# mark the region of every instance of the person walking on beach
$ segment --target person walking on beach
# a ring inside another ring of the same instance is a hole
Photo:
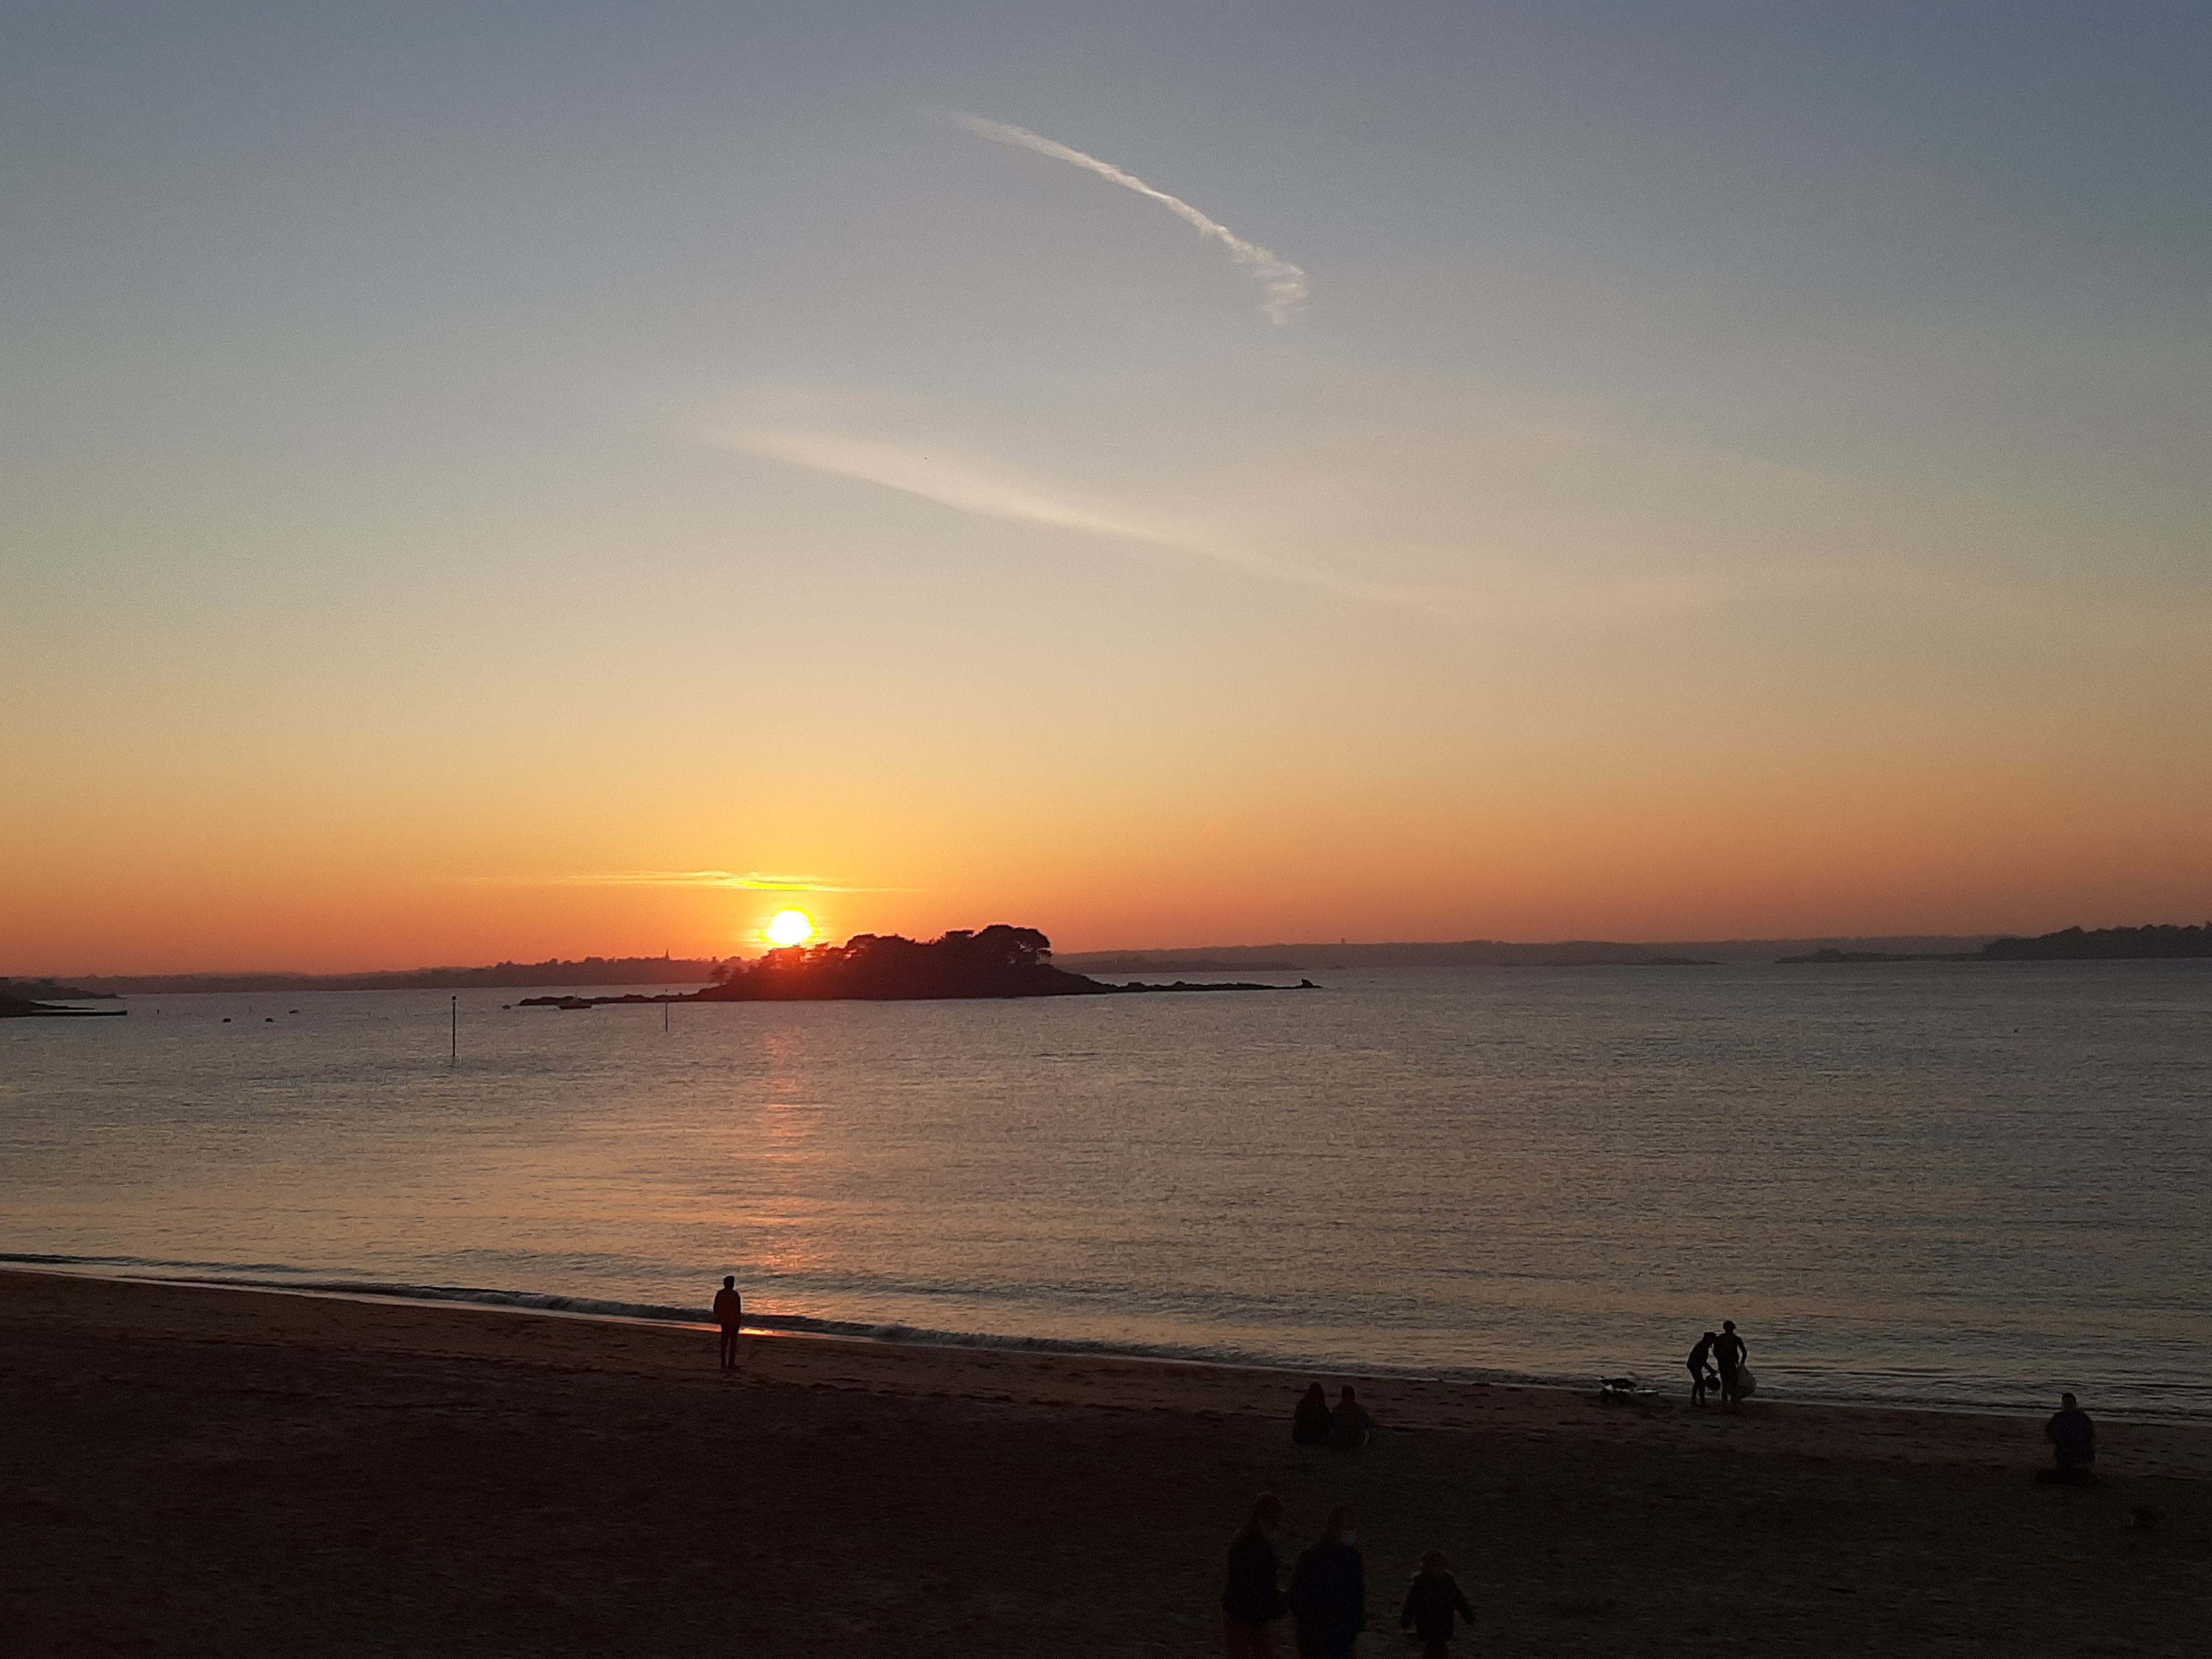
[[[732,1276],[725,1276],[721,1288],[714,1299],[713,1314],[720,1329],[720,1364],[723,1371],[737,1370],[742,1317],[742,1299]]]
[[[1299,1558],[1288,1594],[1300,1659],[1352,1659],[1358,1635],[1367,1626],[1363,1560],[1356,1547],[1358,1536],[1350,1507],[1340,1505],[1331,1510],[1321,1539]]]
[[[1718,1340],[1717,1334],[1708,1329],[1690,1352],[1686,1363],[1693,1379],[1692,1397],[1693,1405],[1701,1405],[1711,1385],[1710,1358]]]
[[[1413,1630],[1423,1644],[1423,1659],[1449,1659],[1449,1644],[1454,1634],[1455,1616],[1473,1624],[1474,1614],[1449,1571],[1448,1562],[1441,1552],[1431,1549],[1423,1555],[1420,1571],[1413,1577],[1400,1620],[1401,1628]]]
[[[1376,1425],[1372,1418],[1358,1401],[1352,1385],[1342,1385],[1339,1401],[1331,1414],[1331,1440],[1339,1447],[1355,1449],[1364,1447],[1371,1440]]]
[[[1734,1321],[1724,1321],[1722,1333],[1713,1345],[1712,1354],[1720,1372],[1722,1401],[1724,1407],[1734,1407],[1741,1397],[1739,1374],[1747,1353],[1747,1345],[1737,1333]]]
[[[1284,1517],[1284,1505],[1273,1492],[1261,1492],[1255,1499],[1247,1519],[1231,1540],[1228,1553],[1226,1583],[1221,1598],[1228,1659],[1274,1659],[1272,1624],[1287,1612],[1287,1601],[1279,1584],[1279,1560],[1269,1536]]]

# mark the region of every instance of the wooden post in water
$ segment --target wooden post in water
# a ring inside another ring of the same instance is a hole
[[[450,1024],[449,1065],[457,1064],[458,1050],[458,994],[451,997]]]

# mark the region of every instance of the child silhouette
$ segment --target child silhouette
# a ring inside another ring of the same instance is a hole
[[[1449,1571],[1447,1560],[1440,1551],[1431,1550],[1424,1554],[1420,1571],[1413,1577],[1401,1618],[1401,1627],[1413,1630],[1422,1642],[1424,1659],[1449,1659],[1449,1644],[1454,1633],[1455,1615],[1473,1624],[1474,1613]]]

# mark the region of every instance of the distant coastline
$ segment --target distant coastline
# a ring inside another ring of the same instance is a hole
[[[1674,967],[1766,963],[1821,965],[1937,962],[2188,959],[2212,957],[2212,923],[2085,929],[2076,927],[2037,936],[1867,936],[1632,943],[1598,940],[1522,943],[1491,940],[1196,946],[1058,953],[1054,965],[1073,973],[1279,973],[1415,967]],[[0,994],[45,1002],[106,1000],[131,995],[254,992],[507,989],[623,986],[704,987],[747,962],[743,957],[681,958],[667,956],[600,957],[319,975],[281,970],[0,979]]]
[[[1828,965],[1929,961],[1975,962],[2163,960],[2212,958],[2212,923],[2192,927],[2167,924],[2084,931],[2079,926],[2031,938],[2004,936],[1991,940],[1977,951],[1898,953],[1829,948],[1778,959],[1784,964]]]
[[[1446,942],[1314,943],[1066,953],[1054,958],[1061,965],[1081,972],[1267,971],[1281,972],[1388,968],[1505,967],[1538,968],[1714,966],[1732,963],[1770,963],[1784,956],[1830,948],[1903,953],[1974,952],[1990,939],[1990,935],[1658,941],[1642,943],[1601,940],[1519,943],[1486,939]]]
[[[2192,959],[2212,958],[2212,921],[2196,926],[2157,925],[2136,927],[2113,927],[2086,932],[2079,926],[2029,939],[1998,938],[1982,950],[1981,959],[1997,961]]]

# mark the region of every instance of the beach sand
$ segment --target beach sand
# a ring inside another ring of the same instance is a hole
[[[1733,1417],[1675,1400],[1644,1411],[1559,1390],[1372,1381],[1359,1390],[1385,1431],[1364,1453],[1292,1447],[1286,1419],[1303,1379],[1261,1370],[790,1339],[750,1339],[741,1375],[719,1375],[708,1332],[8,1272],[0,1274],[0,1641],[7,1655],[572,1655],[1195,1656],[1218,1652],[1218,1565],[1228,1535],[1263,1486],[1287,1500],[1286,1559],[1312,1538],[1330,1504],[1355,1505],[1370,1591],[1369,1656],[1419,1652],[1395,1628],[1404,1582],[1425,1547],[1447,1551],[1480,1616],[1461,1655],[2200,1654],[2212,1650],[2212,1429],[2101,1422],[2099,1487],[2042,1487],[2039,1419],[1751,1404]]]

